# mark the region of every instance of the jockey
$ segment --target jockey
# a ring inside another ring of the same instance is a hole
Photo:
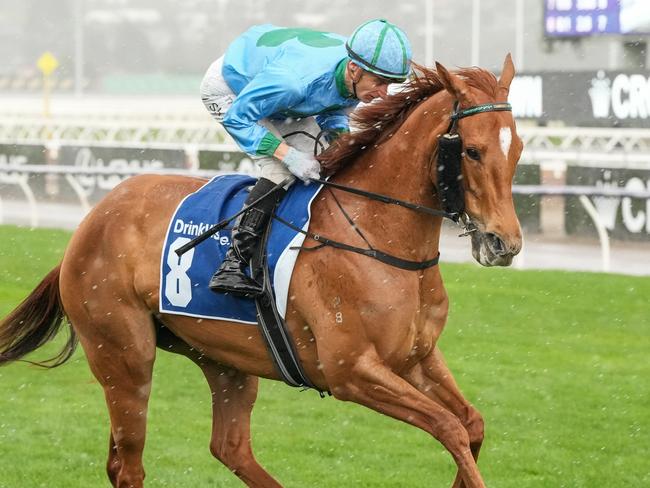
[[[367,21],[357,28],[348,39],[336,34],[297,28],[282,28],[267,24],[252,27],[231,43],[225,54],[210,66],[201,85],[202,100],[212,117],[220,123],[245,153],[255,161],[260,171],[260,177],[247,198],[246,206],[292,175],[306,182],[320,177],[320,165],[313,155],[313,139],[304,144],[287,143],[282,136],[303,130],[315,136],[322,129],[332,134],[349,132],[349,114],[360,101],[369,102],[378,97],[386,97],[388,84],[405,81],[410,69],[411,51],[409,40],[401,29],[383,19]],[[285,194],[289,184],[263,200],[237,220],[233,226],[231,245],[221,266],[211,279],[209,286],[213,291],[255,296],[262,292],[262,286],[244,273],[253,252],[277,203]]]

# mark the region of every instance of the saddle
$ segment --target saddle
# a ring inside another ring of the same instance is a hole
[[[285,382],[292,386],[307,387],[312,386],[299,366],[298,359],[283,321],[288,301],[288,290],[298,253],[297,247],[302,245],[305,237],[301,232],[308,227],[310,205],[321,189],[321,185],[293,185],[274,211],[274,217],[266,227],[251,260],[252,276],[264,285],[264,293],[257,301],[229,294],[214,294],[208,287],[214,265],[222,260],[230,247],[229,231],[226,227],[232,216],[241,210],[254,179],[244,175],[222,175],[214,178],[180,202],[170,221],[162,248],[160,272],[160,313],[188,316],[204,319],[236,322],[244,325],[259,326],[275,365]]]

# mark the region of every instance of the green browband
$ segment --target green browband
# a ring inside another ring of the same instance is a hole
[[[485,112],[498,111],[511,111],[512,109],[511,104],[506,102],[499,103],[491,103],[474,106],[463,110],[458,110],[451,114],[451,119],[455,121],[463,118],[469,116]]]

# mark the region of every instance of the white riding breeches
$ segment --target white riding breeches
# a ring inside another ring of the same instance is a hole
[[[202,101],[210,114],[217,122],[222,123],[225,115],[231,106],[236,96],[227,84],[222,74],[223,56],[211,64],[206,73],[201,84],[200,91]],[[320,128],[312,116],[301,119],[287,119],[283,121],[264,119],[258,122],[276,136],[298,150],[309,153],[313,153],[315,143],[314,138],[318,135]],[[277,184],[292,175],[283,163],[272,157],[266,156],[250,155],[255,162],[259,169],[259,176],[270,180]],[[295,135],[285,138],[285,135],[300,131],[310,134],[313,138],[300,134]]]

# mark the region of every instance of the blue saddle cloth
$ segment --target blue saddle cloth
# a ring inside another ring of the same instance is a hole
[[[162,253],[161,264],[160,312],[206,318],[227,320],[253,324],[257,323],[255,305],[253,299],[241,298],[226,294],[217,294],[209,290],[208,283],[212,275],[221,263],[230,245],[230,228],[222,230],[179,258],[174,251],[218,222],[238,212],[241,208],[255,179],[244,175],[226,175],[216,177],[181,202],[170,222]],[[304,235],[275,220],[270,231],[267,247],[268,262],[279,313],[285,317],[289,281],[299,251],[288,248],[302,245]],[[322,186],[314,183],[306,186],[297,181],[289,190],[275,213],[298,228],[307,229],[310,216],[310,205]]]

